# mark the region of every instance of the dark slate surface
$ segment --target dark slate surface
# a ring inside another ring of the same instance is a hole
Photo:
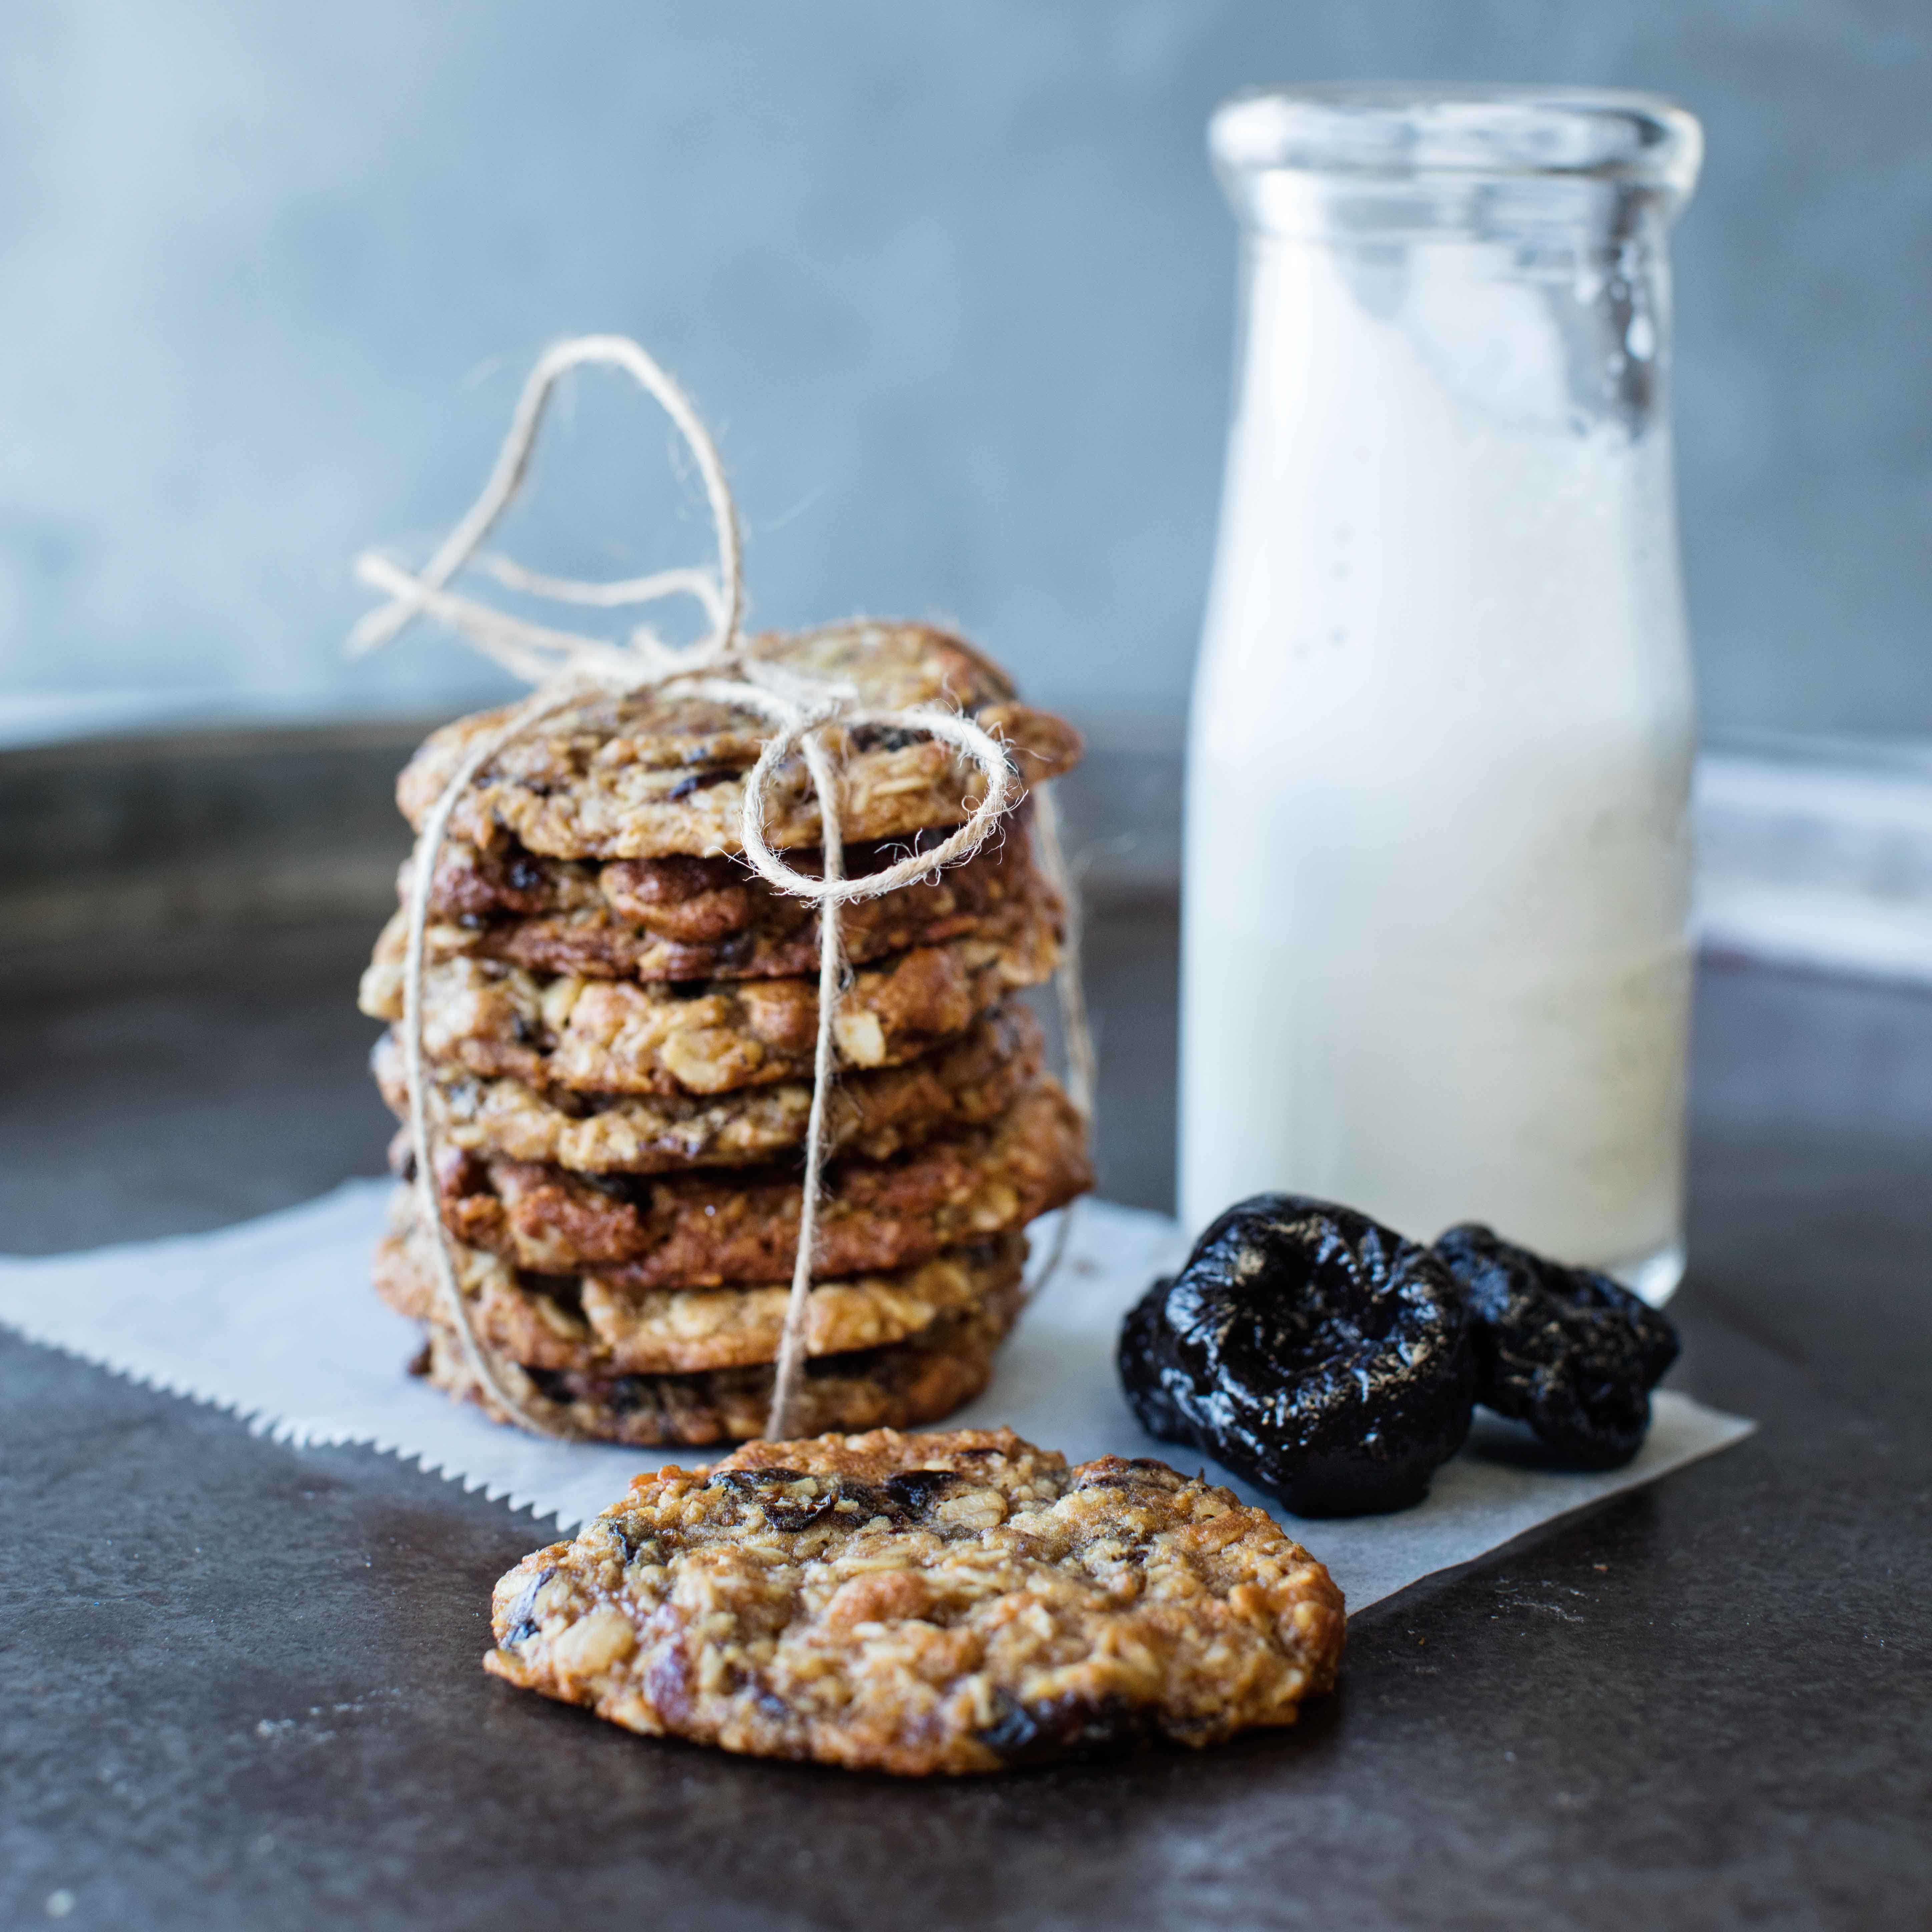
[[[643,1922],[686,1928],[795,1926],[1922,1927],[1932,1889],[1929,1358],[1932,1359],[1932,999],[1723,966],[1706,971],[1700,1023],[1692,1276],[1677,1305],[1688,1342],[1678,1384],[1764,1424],[1746,1446],[1372,1610],[1354,1624],[1343,1690],[1294,1731],[1218,1750],[962,1785],[911,1786],[641,1741],[482,1677],[488,1584],[542,1534],[531,1520],[366,1450],[296,1451],[252,1438],[234,1420],[0,1336],[0,1913],[7,1925],[440,1928]],[[377,1162],[386,1126],[359,1067],[369,1034],[347,994],[365,928],[177,938],[74,956],[0,1011],[0,1247],[38,1251],[215,1224],[303,1198]],[[1117,909],[1097,922],[1094,981],[1109,1061],[1102,1166],[1115,1196],[1163,1205],[1171,1144],[1172,919],[1160,907]]]

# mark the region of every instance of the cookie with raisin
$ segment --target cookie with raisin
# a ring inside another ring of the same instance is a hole
[[[742,1753],[914,1776],[992,1772],[1162,1742],[1204,1747],[1250,1726],[1286,1725],[1335,1680],[1344,1638],[1344,1603],[1327,1570],[1263,1511],[1157,1462],[1106,1457],[1075,1466],[1004,1430],[904,1435],[890,1430],[750,1444],[710,1468],[668,1468],[635,1479],[626,1495],[572,1539],[533,1552],[496,1585],[489,1671],[646,1735],[672,1735]]]

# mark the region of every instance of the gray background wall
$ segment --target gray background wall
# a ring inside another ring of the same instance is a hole
[[[475,0],[13,0],[0,75],[0,731],[74,716],[71,700],[346,710],[458,699],[477,687],[466,658],[425,636],[352,668],[338,645],[364,600],[346,578],[350,554],[370,540],[427,545],[474,493],[529,361],[549,339],[587,328],[634,332],[660,352],[716,422],[748,518],[757,614],[779,623],[865,609],[953,615],[1014,663],[1039,694],[1083,711],[1172,717],[1184,693],[1215,511],[1231,325],[1234,232],[1202,159],[1204,117],[1227,92],[1268,80],[1402,75],[1618,82],[1673,92],[1707,122],[1706,182],[1678,235],[1678,416],[1686,550],[1706,719],[1714,730],[1932,730],[1932,6],[1852,0],[1079,0],[1079,4]],[[606,573],[696,554],[702,527],[658,476],[666,445],[645,411],[611,393],[568,418],[518,548],[533,561]]]

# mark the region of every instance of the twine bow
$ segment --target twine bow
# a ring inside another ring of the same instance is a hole
[[[974,855],[1018,802],[1022,788],[1003,746],[972,719],[936,704],[887,709],[865,706],[851,684],[813,678],[749,656],[742,634],[744,593],[737,512],[709,430],[679,386],[638,344],[625,338],[597,335],[560,342],[542,356],[526,382],[484,490],[418,572],[376,550],[357,557],[355,576],[388,598],[357,622],[348,640],[352,655],[388,644],[419,615],[435,617],[536,689],[462,758],[423,824],[416,842],[408,898],[403,1030],[416,1181],[442,1301],[478,1386],[513,1419],[539,1435],[571,1436],[506,1386],[476,1335],[440,1208],[427,1096],[422,1007],[425,934],[435,867],[459,797],[488,763],[554,713],[591,698],[668,688],[753,712],[772,728],[746,782],[740,834],[746,862],[773,887],[818,904],[820,932],[818,1018],[797,1244],[766,1433],[775,1440],[790,1434],[805,1365],[830,1093],[835,1073],[833,1028],[843,972],[839,910],[845,903],[880,896]],[[621,368],[663,407],[697,463],[717,538],[716,571],[684,567],[610,583],[548,576],[482,550],[525,481],[550,400],[565,375],[586,364]],[[826,735],[833,728],[875,727],[926,734],[950,743],[979,770],[985,792],[966,820],[935,847],[855,879],[844,876],[838,777]],[[451,590],[459,572],[474,565],[510,588],[580,607],[617,610],[688,596],[702,604],[711,628],[698,644],[674,647],[643,622],[622,644],[526,621]],[[1048,787],[1035,792],[1036,834],[1043,868],[1066,905],[1069,928],[1058,980],[1073,1101],[1084,1118],[1091,1113],[1093,1058],[1078,982],[1077,916]],[[769,791],[782,764],[801,757],[819,802],[823,874],[808,876],[785,864],[770,847],[765,828]],[[1062,1214],[1053,1251],[1028,1293],[1038,1292],[1064,1253],[1071,1210]]]

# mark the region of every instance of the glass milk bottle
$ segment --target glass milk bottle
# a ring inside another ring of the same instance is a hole
[[[1680,1275],[1692,702],[1679,580],[1666,401],[1670,320],[1666,229],[1694,185],[1702,145],[1696,122],[1664,100],[1618,93],[1364,88],[1300,90],[1231,103],[1213,122],[1213,155],[1245,229],[1243,319],[1222,519],[1191,716],[1186,830],[1180,1204],[1192,1229],[1248,1192],[1282,1188],[1356,1205],[1422,1240],[1471,1218],[1565,1261],[1602,1266],[1658,1300]]]

